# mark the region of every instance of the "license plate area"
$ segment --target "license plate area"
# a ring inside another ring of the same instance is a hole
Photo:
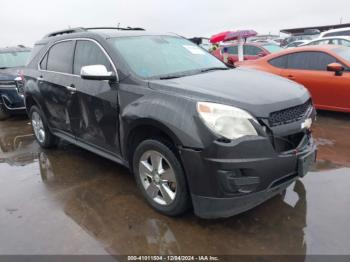
[[[313,151],[309,153],[298,158],[298,174],[300,177],[304,177],[305,176],[316,161],[316,155],[317,155],[316,151]]]

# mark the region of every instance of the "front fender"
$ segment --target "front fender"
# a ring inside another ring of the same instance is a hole
[[[38,106],[41,111],[45,113],[48,113],[42,105],[45,103],[41,103],[41,98],[39,88],[37,84],[36,79],[32,78],[27,78],[25,84],[24,100],[26,109],[28,114],[29,114],[30,107],[27,103],[29,99],[33,100],[36,106]]]
[[[169,94],[151,91],[151,93],[141,97],[121,108],[121,141],[127,141],[128,135],[136,126],[145,125],[151,125],[165,132],[177,143],[181,146],[191,148],[200,149],[204,147],[205,134],[203,137],[203,129],[200,128],[202,125],[197,115],[195,101],[180,97],[175,97]],[[126,144],[121,152],[125,152],[127,146]]]

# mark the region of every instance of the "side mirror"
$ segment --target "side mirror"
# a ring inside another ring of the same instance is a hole
[[[263,52],[261,52],[256,55],[259,57],[263,57],[267,55]]]
[[[337,76],[341,76],[343,74],[344,68],[341,64],[337,63],[332,63],[327,66],[327,71],[334,72],[335,72],[336,77]]]
[[[80,74],[82,79],[93,80],[108,80],[113,81],[117,80],[117,79],[116,75],[112,72],[108,72],[105,66],[103,65],[91,65],[87,66],[83,66],[81,69],[81,73]]]

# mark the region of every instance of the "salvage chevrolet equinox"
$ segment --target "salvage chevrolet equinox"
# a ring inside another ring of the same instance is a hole
[[[32,59],[24,72],[25,82],[25,103],[36,139],[43,148],[55,147],[59,138],[126,166],[130,169],[144,198],[155,210],[170,216],[178,215],[193,207],[195,214],[203,218],[228,217],[251,209],[284,190],[293,182],[306,174],[316,158],[316,148],[311,135],[311,126],[315,116],[315,110],[308,92],[303,86],[273,75],[252,70],[229,68],[215,57],[184,38],[169,34],[153,34],[143,31],[119,30],[111,28],[78,28],[49,34],[35,44]]]

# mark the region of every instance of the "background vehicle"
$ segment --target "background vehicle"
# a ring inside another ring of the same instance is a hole
[[[258,35],[250,37],[247,38],[247,41],[250,42],[267,43],[267,42],[272,43],[279,44],[282,39],[278,36],[280,35],[264,34],[266,35],[260,34],[258,34]]]
[[[310,42],[307,40],[297,40],[299,41],[295,41],[291,43],[284,47],[287,48],[292,48],[307,44],[308,43]]]
[[[350,47],[326,45],[324,46],[308,46],[291,49],[275,54],[268,56],[256,61],[249,61],[235,64],[238,66],[252,68],[276,74],[297,82],[305,86],[310,92],[316,107],[320,109],[339,111],[350,112]]]
[[[337,36],[333,37],[326,37],[313,40],[308,42],[304,44],[302,44],[303,46],[306,45],[310,46],[313,45],[341,45],[345,46],[350,47],[350,35],[349,37],[343,36]]]
[[[168,215],[179,215],[193,205],[196,214],[204,218],[227,217],[250,209],[281,192],[299,177],[304,176],[314,161],[316,147],[309,130],[316,113],[306,89],[285,79],[247,70],[230,69],[217,59],[191,42],[175,35],[162,35],[143,32],[120,32],[115,29],[98,33],[89,29],[80,28],[51,34],[35,44],[41,48],[25,70],[25,101],[37,141],[43,147],[48,148],[57,144],[57,138],[61,138],[81,147],[126,166],[134,173],[137,184],[146,201],[158,211]]]
[[[317,29],[307,29],[302,33],[300,33],[292,35],[284,39],[281,43],[281,47],[284,47],[291,43],[295,42],[296,41],[306,40],[306,41],[314,39],[319,37],[320,35],[320,31]]]
[[[328,37],[341,36],[350,36],[350,29],[349,27],[347,28],[342,28],[329,30],[322,33],[321,32],[320,38]]]
[[[200,37],[195,37],[187,39],[194,43],[206,50],[209,51],[213,46],[210,42],[208,38]]]
[[[30,55],[30,49],[22,46],[13,47],[0,48],[0,121],[8,117],[12,114],[25,114],[25,109],[23,97],[23,80],[20,71],[21,68],[26,65]]]
[[[271,44],[275,45],[280,46],[280,44],[282,40],[283,39],[269,39],[265,40],[261,39],[251,40],[252,39],[247,39],[247,42],[251,43],[264,44]]]
[[[269,54],[277,52],[283,49],[279,47],[280,46],[274,44],[268,43],[264,44],[254,43],[245,43],[243,48],[244,56],[244,60],[254,60],[265,56]],[[225,48],[226,47],[229,54],[228,61],[232,64],[238,61],[238,44],[229,44],[231,45],[226,45],[222,46],[214,51],[215,52],[211,53],[219,59],[223,61],[223,48]]]

